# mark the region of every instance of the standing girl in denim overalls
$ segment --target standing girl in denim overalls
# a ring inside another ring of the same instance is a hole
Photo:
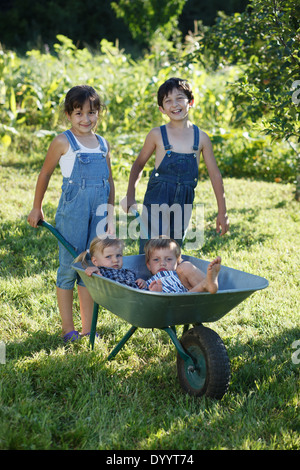
[[[50,145],[42,168],[37,181],[33,206],[28,218],[29,224],[36,228],[39,220],[44,218],[42,203],[50,178],[55,168],[59,162],[63,177],[62,193],[56,214],[56,228],[79,254],[88,248],[92,239],[97,235],[101,235],[106,231],[110,234],[114,233],[113,216],[114,194],[114,185],[111,172],[109,145],[106,140],[93,132],[96,127],[99,115],[103,106],[98,95],[92,87],[83,85],[73,87],[66,95],[64,106],[64,112],[71,125],[70,129],[54,138]],[[57,296],[59,309],[62,320],[62,329],[65,342],[74,340],[90,333],[93,308],[93,300],[75,270],[70,267],[73,261],[72,255],[59,243],[59,268],[57,274]],[[82,332],[75,331],[73,319],[73,289],[77,280],[82,324]]]
[[[145,165],[155,151],[155,167],[149,179],[143,206],[143,213],[147,213],[146,220],[148,232],[148,238],[156,238],[160,235],[166,235],[175,239],[181,246],[191,213],[194,196],[194,190],[198,181],[198,169],[200,153],[202,153],[216,197],[218,208],[216,227],[217,231],[222,230],[221,235],[225,234],[229,228],[222,177],[216,162],[209,137],[189,120],[188,113],[194,102],[192,90],[187,82],[178,78],[170,78],[158,89],[158,103],[160,111],[169,117],[169,124],[159,127],[153,128],[147,136],[143,147],[131,170],[127,193],[127,209],[136,205],[135,190]],[[146,240],[145,235],[141,232],[140,253],[142,253]],[[171,209],[176,209],[173,213]]]

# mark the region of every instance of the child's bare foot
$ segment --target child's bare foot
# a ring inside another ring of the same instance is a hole
[[[217,256],[214,260],[210,262],[207,269],[206,284],[206,288],[208,292],[212,293],[212,294],[217,292],[218,288],[218,276],[221,266],[221,257]]]

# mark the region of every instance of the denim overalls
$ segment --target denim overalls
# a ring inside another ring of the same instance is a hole
[[[97,153],[84,153],[80,151],[80,147],[71,131],[64,132],[72,148],[76,155],[71,177],[63,177],[62,192],[55,218],[57,229],[75,249],[78,254],[86,250],[89,246],[91,241],[96,235],[96,229],[98,224],[97,234],[99,235],[105,231],[103,225],[105,225],[104,220],[107,214],[107,203],[110,190],[109,181],[109,169],[106,161],[107,149],[104,139],[97,135],[100,146],[100,150],[96,149]],[[73,261],[73,257],[63,246],[59,244],[59,266],[57,274],[57,286],[64,289],[73,289],[76,278],[79,285],[84,285],[75,271],[70,266]]]
[[[153,238],[163,234],[176,239],[181,246],[191,215],[194,196],[194,190],[198,181],[198,167],[196,151],[198,150],[200,134],[197,126],[193,125],[194,133],[194,144],[192,148],[195,153],[178,153],[171,150],[172,147],[169,142],[165,125],[160,127],[164,146],[166,153],[158,168],[154,168],[149,180],[144,199],[142,217],[144,224],[148,229],[148,237]],[[140,244],[140,253],[143,253],[144,247],[146,241],[141,235]]]

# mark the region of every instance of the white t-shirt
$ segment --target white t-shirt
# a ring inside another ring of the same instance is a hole
[[[60,157],[59,163],[60,167],[63,177],[65,177],[69,178],[71,175],[73,168],[76,156],[78,149],[75,153],[72,149],[71,145],[69,143],[69,148],[67,152]],[[100,153],[100,145],[94,148],[88,148],[83,146],[74,135],[76,141],[80,147],[80,151],[83,153]]]

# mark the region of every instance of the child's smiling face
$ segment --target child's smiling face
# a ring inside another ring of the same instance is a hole
[[[67,114],[67,117],[71,124],[73,129],[77,135],[81,135],[83,136],[90,133],[95,127],[97,123],[99,115],[98,110],[94,109],[91,109],[91,105],[88,99],[81,108],[77,108],[73,110],[71,114]]]
[[[189,101],[187,95],[180,89],[174,88],[168,95],[163,98],[163,106],[158,107],[162,113],[167,115],[171,119],[175,120],[184,118],[187,116],[189,109],[192,105],[194,101]]]
[[[152,251],[149,257],[149,261],[147,263],[147,267],[152,274],[154,275],[161,271],[173,271],[177,269],[178,260],[173,250],[168,248],[157,248]]]

